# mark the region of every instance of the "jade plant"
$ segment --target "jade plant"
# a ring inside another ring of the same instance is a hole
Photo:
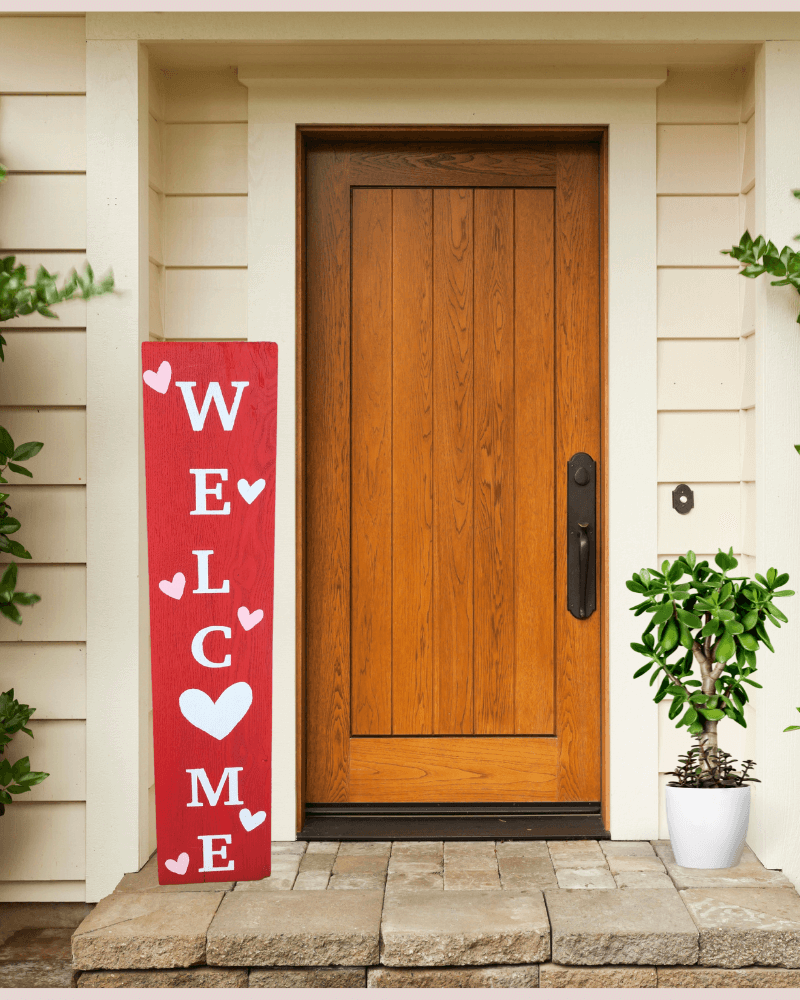
[[[746,728],[744,710],[748,700],[748,687],[762,687],[753,677],[757,669],[757,658],[762,646],[774,652],[767,626],[779,627],[789,620],[774,602],[795,593],[784,588],[790,577],[770,567],[765,576],[756,573],[754,578],[732,575],[739,563],[731,551],[719,551],[712,567],[707,560],[698,561],[693,552],[662,563],[661,570],[643,569],[626,582],[628,589],[644,598],[630,610],[648,619],[640,641],[631,643],[632,649],[647,660],[634,674],[635,679],[649,674],[649,684],[656,687],[654,700],[657,704],[668,697],[672,699],[668,717],[679,727],[686,727],[705,751],[718,748],[717,724],[726,717]]]

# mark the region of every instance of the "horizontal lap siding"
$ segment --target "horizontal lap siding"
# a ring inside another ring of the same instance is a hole
[[[657,93],[658,349],[658,561],[693,549],[700,558],[712,559],[718,548],[733,548],[745,572],[751,570],[755,531],[755,423],[753,406],[755,380],[753,283],[738,277],[735,261],[719,252],[736,243],[745,227],[753,225],[754,133],[751,104],[752,82],[741,70],[721,67],[673,71]],[[688,742],[685,730],[677,731],[667,717],[668,700],[659,706],[659,767],[662,787]],[[687,483],[694,492],[694,509],[686,516],[672,508],[672,491],[678,483]],[[740,759],[747,756],[744,730],[727,723],[724,747]],[[660,836],[667,836],[662,791]]]
[[[149,339],[158,341],[247,340],[247,89],[238,83],[235,71],[193,72],[163,72],[151,65],[149,93]],[[151,852],[156,846],[151,709],[147,767],[149,787],[148,841]]]
[[[151,286],[150,329],[152,339],[172,341],[217,340],[247,340],[247,92],[232,72],[153,72],[162,99],[151,102],[150,143],[151,226],[150,231]]]
[[[10,503],[23,525],[18,537],[32,553],[32,562],[20,561],[19,587],[41,594],[41,604],[23,610],[23,626],[0,620],[0,691],[13,687],[19,699],[37,707],[31,725],[35,740],[19,733],[9,748],[11,760],[28,754],[33,768],[49,772],[51,777],[6,809],[0,841],[0,901],[77,901],[85,898],[85,823],[86,419],[86,305],[80,300],[56,307],[57,320],[33,314],[4,324],[6,362],[0,365],[0,421],[18,442],[40,439],[46,447],[30,464],[33,480],[11,474]],[[85,26],[83,17],[10,18],[3,18],[0,36],[0,161],[12,172],[0,192],[0,254],[14,253],[33,272],[38,265],[62,276],[84,266],[86,237]]]

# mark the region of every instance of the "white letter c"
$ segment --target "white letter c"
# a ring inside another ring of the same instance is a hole
[[[226,626],[210,626],[201,630],[194,636],[191,646],[191,651],[194,658],[200,665],[211,668],[227,667],[231,665],[231,655],[227,654],[222,662],[212,662],[206,657],[203,647],[204,640],[207,634],[214,631],[221,631],[226,639],[231,639],[231,629]]]

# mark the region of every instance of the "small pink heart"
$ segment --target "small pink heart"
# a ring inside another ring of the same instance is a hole
[[[240,623],[245,631],[249,631],[259,623],[263,618],[263,610],[259,609],[249,612],[247,607],[243,606],[239,608],[237,613]]]
[[[159,589],[166,595],[176,600],[180,600],[184,591],[186,580],[183,573],[178,572],[173,576],[172,581],[166,580],[159,581]]]
[[[165,867],[170,871],[178,875],[184,875],[188,868],[190,859],[188,852],[184,852],[179,855],[178,860],[168,859],[165,862]]]
[[[146,384],[160,394],[165,394],[170,384],[171,376],[171,367],[168,361],[163,361],[156,372],[148,370],[143,373],[143,379]]]

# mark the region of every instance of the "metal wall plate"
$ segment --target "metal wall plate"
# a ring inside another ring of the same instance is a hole
[[[672,492],[672,504],[674,509],[681,514],[687,514],[694,508],[694,496],[693,492],[687,484],[679,484]]]

